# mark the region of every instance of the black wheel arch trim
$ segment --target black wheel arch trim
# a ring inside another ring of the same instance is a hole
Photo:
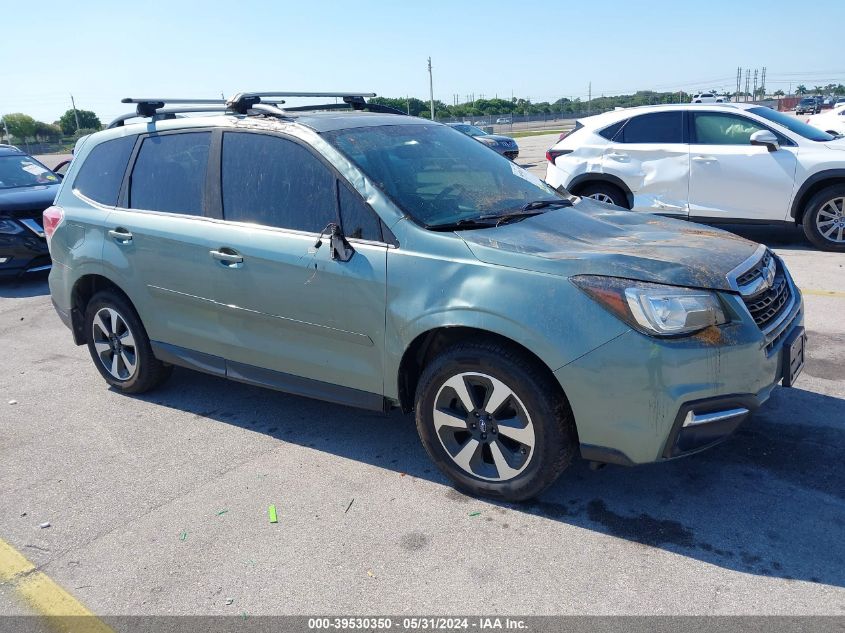
[[[819,185],[827,181],[832,181],[830,184],[837,184],[833,181],[839,181],[845,184],[845,169],[828,169],[814,174],[805,180],[794,197],[790,212],[791,217],[797,222],[801,220],[806,204]]]
[[[615,175],[603,173],[586,173],[579,175],[572,179],[566,188],[573,192],[579,186],[592,182],[606,182],[615,186],[621,190],[626,197],[629,208],[633,208],[633,194],[629,188],[623,180]]]

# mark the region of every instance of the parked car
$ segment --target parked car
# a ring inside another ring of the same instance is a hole
[[[693,95],[691,99],[691,103],[723,103],[726,99],[720,95],[713,93],[708,93],[706,92]]]
[[[503,125],[511,125],[513,120],[509,117],[501,117],[496,119],[496,124]]]
[[[818,114],[821,110],[821,104],[813,97],[805,97],[800,100],[795,109],[796,115],[809,114]]]
[[[448,125],[462,133],[473,138],[488,147],[512,160],[517,158],[519,154],[518,146],[516,142],[513,138],[501,135],[490,134],[475,126],[463,124],[452,123]]]
[[[474,122],[473,125],[478,126],[488,125],[487,124],[487,122],[483,120],[478,120]]]
[[[699,105],[647,106],[611,112],[580,120],[581,127],[556,144],[548,152],[547,182],[555,187],[562,186],[579,195],[591,197],[636,211],[660,214],[714,223],[721,222],[789,223],[802,225],[807,238],[820,249],[845,252],[845,217],[842,206],[845,195],[845,141],[808,125],[788,114],[752,104],[705,104]]]
[[[49,282],[54,305],[78,345],[87,345],[96,368],[114,391],[135,394],[154,389],[179,365],[242,382],[371,409],[414,411],[418,433],[431,459],[462,490],[509,500],[532,498],[559,476],[578,451],[588,460],[632,465],[669,459],[707,448],[728,436],[782,382],[789,387],[802,367],[804,342],[802,298],[781,258],[764,247],[718,230],[631,212],[559,193],[533,175],[448,126],[398,114],[286,111],[261,103],[259,94],[242,94],[229,100],[230,115],[166,119],[116,126],[92,135],[78,150],[54,205],[43,213],[54,265]],[[148,113],[166,114],[155,100],[138,104]]]
[[[10,145],[0,145],[0,278],[15,277],[20,275],[49,269],[51,264],[41,220],[43,211],[52,204],[59,187],[60,177],[34,158],[18,148]]]
[[[832,135],[837,136],[845,135],[845,102],[839,104],[833,109],[827,112],[807,117],[805,121],[809,124]]]
[[[822,98],[821,109],[829,109],[833,108],[836,101],[834,97],[828,97]]]

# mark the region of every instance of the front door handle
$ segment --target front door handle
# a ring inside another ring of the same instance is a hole
[[[117,242],[125,244],[130,242],[133,238],[132,233],[121,227],[116,228],[108,231],[108,235],[113,238]]]
[[[621,153],[613,152],[608,154],[608,157],[614,159],[620,160],[627,159],[628,155],[624,153]]]
[[[705,163],[715,163],[719,161],[713,156],[707,156],[699,155],[693,157],[692,160],[696,162]]]
[[[233,265],[242,264],[244,260],[241,255],[232,249],[226,248],[220,248],[222,249],[209,251],[210,256],[226,265]]]

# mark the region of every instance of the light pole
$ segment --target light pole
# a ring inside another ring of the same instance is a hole
[[[428,57],[428,70],[430,82],[430,106],[431,120],[434,121],[435,119],[435,114],[433,98],[433,83],[432,68],[431,57]]]

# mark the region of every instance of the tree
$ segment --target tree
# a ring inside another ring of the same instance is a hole
[[[11,113],[3,116],[6,126],[11,136],[25,142],[30,138],[34,138],[36,133],[36,122],[31,116],[21,113]]]
[[[60,117],[59,122],[63,133],[68,136],[74,134],[77,129],[76,118],[78,115],[79,127],[82,128],[100,130],[102,125],[99,119],[94,112],[85,110],[77,110],[69,109]]]
[[[806,86],[802,84],[796,87],[795,92],[796,95],[802,95],[806,94],[807,90]]]
[[[56,141],[60,139],[62,135],[62,131],[60,127],[53,124],[49,124],[39,121],[35,121],[35,130],[34,135],[37,141]]]

